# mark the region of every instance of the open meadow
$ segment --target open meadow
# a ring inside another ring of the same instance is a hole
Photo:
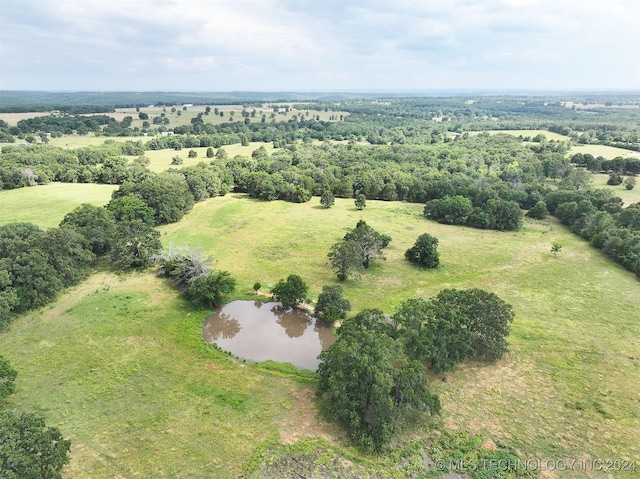
[[[640,202],[640,186],[636,185],[632,190],[627,190],[625,186],[621,184],[619,185],[606,185],[609,178],[609,174],[592,174],[592,180],[591,187],[595,189],[604,189],[612,191],[614,195],[619,197],[624,201],[624,206],[628,206],[630,204]]]
[[[206,158],[207,147],[199,147],[197,148],[187,148],[177,151],[172,149],[152,150],[145,151],[145,155],[150,161],[148,168],[152,171],[157,172],[161,172],[171,168],[179,168],[196,165],[201,162],[207,162],[216,161],[215,158]],[[273,153],[274,148],[272,142],[250,142],[248,146],[243,146],[239,143],[221,147],[227,154],[230,159],[238,155],[250,157],[254,151],[262,146],[266,149],[268,154]],[[176,155],[183,160],[183,164],[179,166],[171,166],[172,160]],[[190,150],[196,151],[197,156],[189,159],[188,155]],[[213,148],[214,153],[219,149]],[[132,160],[137,157],[131,157]]]
[[[511,352],[495,364],[465,363],[448,373],[448,382],[433,374],[431,388],[442,397],[444,426],[469,431],[515,447],[524,457],[543,459],[636,459],[640,457],[640,338],[638,279],[553,220],[527,221],[522,231],[505,233],[436,224],[421,217],[422,204],[370,201],[362,212],[355,209],[352,200],[337,199],[333,209],[320,208],[317,197],[304,204],[250,200],[243,195],[232,194],[198,203],[181,222],[161,227],[163,244],[198,246],[215,257],[216,268],[230,271],[239,283],[234,298],[255,298],[251,285],[260,280],[264,290],[294,272],[310,284],[310,296],[314,300],[324,284],[338,284],[325,255],[361,218],[378,231],[392,236],[384,261],[379,261],[359,279],[342,283],[354,313],[363,308],[379,308],[390,314],[404,299],[433,296],[445,288],[484,288],[512,304],[516,314],[510,338]],[[100,271],[44,309],[19,317],[6,332],[0,333],[0,350],[19,370],[16,393],[9,399],[11,409],[37,411],[72,440],[72,461],[64,470],[65,477],[238,477],[245,471],[255,447],[274,438],[286,443],[307,437],[322,437],[348,459],[364,461],[345,441],[340,431],[317,417],[313,399],[314,379],[236,362],[202,342],[202,324],[208,312],[189,305],[167,283],[148,272],[119,276]],[[425,272],[408,264],[402,254],[425,231],[440,239],[441,267]],[[395,468],[379,457],[365,460],[373,469],[391,474]],[[549,477],[611,477],[604,473],[573,471]],[[412,439],[428,438],[428,430],[412,431]],[[560,254],[550,253],[554,241],[563,245]],[[639,477],[617,473],[614,477]],[[45,191],[50,185],[29,191]]]
[[[602,156],[608,159],[612,159],[619,156],[624,158],[633,157],[640,157],[640,152],[632,151],[620,148],[604,145],[592,145],[572,144],[570,151],[567,154],[569,157],[577,153],[590,154],[595,157]],[[496,134],[500,133],[507,134],[518,137],[533,137],[540,134],[544,135],[547,140],[566,141],[571,139],[567,136],[545,130],[539,129],[535,130],[494,130],[486,131],[490,134]],[[479,135],[479,131],[471,132],[470,133]],[[526,142],[529,144],[535,144],[531,142]]]
[[[59,183],[55,182],[35,187],[28,187],[11,190],[0,191],[0,225],[13,222],[31,222],[45,229],[57,226],[65,215],[81,204],[86,203],[101,206],[109,202],[112,193],[118,186],[114,185],[67,183]]]

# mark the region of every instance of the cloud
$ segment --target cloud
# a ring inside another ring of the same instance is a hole
[[[568,0],[431,0],[427,3],[401,0],[306,1],[294,0],[136,0],[59,0],[53,3],[36,0],[2,0],[0,7],[0,88],[58,89],[181,90],[347,90],[443,88],[640,88],[640,71],[630,59],[637,56],[636,24],[640,19],[640,7],[636,0],[611,0],[605,3]]]

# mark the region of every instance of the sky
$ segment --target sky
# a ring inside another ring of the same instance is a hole
[[[325,92],[329,91],[392,92],[430,90],[549,91],[640,90],[640,0],[191,0],[0,0],[0,90],[129,91],[276,91]]]

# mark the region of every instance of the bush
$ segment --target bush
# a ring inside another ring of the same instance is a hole
[[[526,216],[535,219],[544,219],[549,213],[545,201],[538,201],[534,207],[527,212]]]
[[[419,236],[414,245],[405,252],[405,256],[409,261],[414,263],[423,268],[437,268],[439,265],[439,254],[437,250],[439,240],[436,238],[426,233]]]
[[[278,283],[271,290],[274,300],[281,302],[284,307],[292,307],[299,303],[306,301],[308,290],[308,286],[299,275],[289,275],[286,280],[280,279]]]

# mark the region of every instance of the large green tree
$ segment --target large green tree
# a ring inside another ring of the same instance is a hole
[[[393,335],[403,343],[410,358],[427,360],[435,371],[439,372],[449,370],[460,362],[473,357],[490,361],[498,359],[508,350],[506,342],[514,316],[512,307],[493,293],[478,289],[459,290],[446,289],[430,300],[412,299],[403,302],[392,317]]]
[[[63,286],[68,286],[75,285],[90,274],[92,266],[96,258],[95,254],[91,251],[91,246],[85,237],[74,229],[68,228],[53,228],[48,230],[45,234],[37,238],[34,243],[42,251],[47,255],[49,264],[55,269]]]
[[[141,221],[118,222],[115,240],[111,255],[114,262],[124,269],[143,269],[149,267],[153,261],[153,255],[159,252],[162,246],[160,240],[160,233],[156,230]]]
[[[284,307],[292,307],[300,303],[305,302],[307,298],[308,286],[299,275],[292,274],[288,276],[286,280],[280,279],[276,285],[270,290],[274,300],[281,302]]]
[[[320,200],[320,204],[326,208],[330,208],[334,205],[335,201],[335,199],[333,193],[329,190],[325,190],[322,194]]]
[[[440,409],[438,398],[430,393],[425,370],[419,362],[406,359],[399,344],[391,337],[383,332],[384,327],[378,328],[375,323],[384,320],[382,312],[375,310],[365,310],[346,322],[340,331],[339,339],[319,356],[321,361],[318,369],[319,381],[316,393],[323,398],[323,410],[327,416],[342,425],[356,443],[365,449],[379,451],[387,446],[401,426],[404,412],[411,410],[426,413],[438,413]]]
[[[130,196],[139,198],[155,211],[155,224],[164,224],[178,221],[193,207],[194,199],[183,174],[175,171],[167,171],[137,183],[129,182],[122,184],[120,188],[114,192],[113,198],[119,198],[125,196]]]
[[[100,256],[110,251],[114,240],[116,228],[116,223],[111,213],[107,209],[89,204],[82,204],[66,215],[60,224],[61,228],[66,228],[73,229],[84,237],[89,242],[90,247],[94,254]]]
[[[364,221],[360,220],[352,231],[345,235],[344,241],[353,241],[360,246],[362,258],[362,263],[365,269],[369,268],[372,260],[377,259],[385,259],[382,250],[391,242],[391,237],[380,233],[376,231]]]
[[[106,209],[110,212],[116,221],[141,221],[150,226],[155,226],[155,211],[142,200],[140,198],[128,196],[124,196],[122,197],[114,198],[106,205]]]
[[[70,441],[64,438],[57,427],[47,427],[43,418],[30,413],[15,414],[11,411],[1,411],[0,416],[0,476],[4,479],[62,479],[61,470],[69,461]]]
[[[362,258],[363,254],[361,246],[353,240],[349,241],[344,241],[334,244],[328,254],[328,257],[333,268],[336,272],[337,276],[340,281],[344,281],[351,277],[359,277],[364,269]]]
[[[316,303],[314,310],[314,314],[317,316],[321,315],[323,320],[329,323],[332,323],[338,320],[346,317],[346,313],[351,310],[351,305],[349,301],[343,298],[343,290],[341,286],[337,285],[324,285]]]

